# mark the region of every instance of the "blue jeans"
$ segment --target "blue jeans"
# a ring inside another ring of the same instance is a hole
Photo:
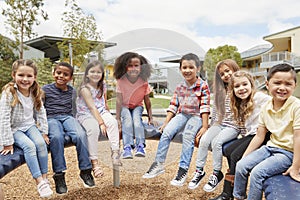
[[[142,121],[142,117],[143,109],[145,109],[141,106],[139,106],[133,109],[130,109],[126,107],[122,107],[121,113],[122,129],[122,135],[123,145],[124,147],[129,146],[133,147],[134,148],[136,143],[136,145],[142,144],[145,145],[145,138],[144,127]],[[136,142],[134,145],[134,136],[136,140]]]
[[[89,154],[87,146],[87,139],[85,131],[79,123],[74,117],[66,115],[61,115],[49,118],[48,119],[48,124],[50,144],[49,145],[51,154],[53,171],[56,173],[61,172],[67,169],[66,167],[66,163],[64,155],[64,136],[66,135],[70,137],[72,142],[76,147],[79,169],[82,170],[90,169],[92,166],[89,158]]]
[[[212,125],[207,131],[201,138],[200,141],[197,155],[196,166],[199,167],[203,168],[205,165],[208,153],[209,148],[211,147],[213,156],[213,169],[221,171],[222,165],[222,156],[223,158],[222,149],[222,145],[227,142],[237,137],[239,131],[235,129],[230,127],[227,127],[219,125]]]
[[[155,160],[156,162],[165,163],[166,157],[169,147],[171,141],[178,132],[184,128],[182,135],[182,148],[180,160],[179,167],[186,169],[188,169],[190,165],[191,160],[194,148],[194,140],[197,133],[202,126],[202,119],[198,116],[194,116],[182,113],[178,113],[175,117],[174,116],[164,129],[159,142]]]
[[[287,170],[291,166],[293,158],[293,153],[283,149],[275,147],[265,146],[265,145],[260,148],[249,154],[238,162],[236,168],[235,180],[233,196],[238,199],[242,199],[246,197],[246,191],[248,179],[248,175],[250,174],[250,185],[247,199],[252,200],[262,199],[262,187],[264,180],[274,175],[279,174]]]
[[[48,170],[48,155],[47,146],[40,132],[36,126],[34,125],[35,126],[31,126],[28,130],[24,132],[20,131],[16,131],[14,134],[15,145],[19,147],[23,150],[26,163],[32,175],[35,179],[39,177],[43,174],[47,174]]]

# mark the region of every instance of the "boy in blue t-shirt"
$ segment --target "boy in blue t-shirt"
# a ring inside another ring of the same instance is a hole
[[[64,146],[65,136],[69,136],[73,144],[75,144],[78,158],[80,172],[80,176],[84,183],[84,187],[91,187],[95,186],[94,180],[91,174],[92,168],[87,147],[87,139],[84,130],[74,117],[76,107],[74,103],[76,98],[76,90],[67,83],[72,80],[73,72],[73,67],[69,64],[65,62],[61,62],[56,65],[54,69],[53,76],[55,80],[55,83],[46,85],[42,88],[45,93],[44,105],[46,109],[47,113],[48,127],[49,131],[48,136],[50,140],[50,145],[49,143],[52,161],[52,168],[55,173],[53,177],[56,185],[56,192],[59,194],[67,193],[67,187],[65,181],[65,177],[66,163],[64,155]]]

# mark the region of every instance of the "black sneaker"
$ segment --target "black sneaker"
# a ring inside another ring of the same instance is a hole
[[[188,188],[191,189],[196,189],[199,185],[202,179],[205,175],[205,172],[203,171],[199,171],[197,169],[195,173],[194,171],[194,175],[192,179],[189,183]]]
[[[86,169],[88,170],[81,170],[80,174],[80,178],[82,179],[84,186],[84,187],[89,188],[91,188],[95,186],[94,178],[93,177],[91,173],[92,170],[90,169]]]
[[[179,167],[179,169],[176,176],[170,183],[171,185],[176,186],[183,186],[184,183],[187,177],[187,170],[183,168]]]
[[[214,191],[219,184],[221,180],[222,180],[224,176],[222,172],[221,171],[216,175],[214,174],[210,175],[209,179],[207,184],[204,185],[203,190],[207,192],[211,192]]]
[[[65,172],[61,172],[63,173],[55,173],[53,176],[54,181],[55,183],[56,193],[61,194],[66,194],[68,190],[67,189],[66,183],[65,180]]]
[[[221,193],[223,194],[221,194],[215,198],[209,200],[233,200],[233,197],[224,192]]]

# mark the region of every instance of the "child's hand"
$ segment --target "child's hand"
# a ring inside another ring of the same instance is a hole
[[[107,132],[105,124],[101,124],[100,127],[102,135],[107,136]]]
[[[196,135],[196,138],[201,138],[203,134],[207,131],[208,128],[204,127],[202,127],[198,132]]]
[[[166,127],[167,123],[164,122],[160,128],[159,126],[159,132],[162,133],[163,133],[164,128]]]
[[[152,126],[157,127],[159,124],[159,122],[152,119],[149,119],[148,122],[149,125],[154,125]]]
[[[2,155],[7,155],[9,153],[13,154],[13,145],[8,145],[10,146],[4,146],[2,150],[0,152]]]
[[[50,143],[50,142],[49,138],[47,134],[42,134],[42,136],[46,144],[49,145]]]
[[[300,182],[300,173],[299,175],[300,169],[296,167],[295,167],[292,165],[287,171],[282,174],[285,175],[290,175],[292,179],[294,179],[296,181]]]
[[[119,132],[123,131],[122,130],[122,124],[120,119],[117,119]]]

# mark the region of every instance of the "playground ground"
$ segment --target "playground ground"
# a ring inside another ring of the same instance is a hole
[[[183,187],[170,186],[170,182],[174,177],[178,168],[179,157],[181,149],[181,144],[176,143],[172,143],[169,150],[166,163],[166,172],[163,174],[153,179],[141,179],[142,175],[147,171],[154,159],[158,143],[156,140],[147,140],[147,146],[146,148],[147,154],[145,158],[141,158],[135,157],[131,160],[123,160],[123,165],[120,169],[120,187],[116,189],[113,185],[113,172],[110,158],[109,141],[99,141],[99,157],[101,161],[101,165],[105,173],[103,177],[96,179],[96,187],[92,188],[84,188],[79,176],[75,147],[70,147],[65,149],[65,153],[67,162],[66,180],[68,188],[68,194],[60,196],[54,193],[50,199],[62,199],[73,200],[82,199],[95,200],[101,199],[105,200],[112,199],[128,200],[143,199],[168,199],[172,200],[177,199],[183,200],[188,199],[201,199],[205,200],[216,196],[222,191],[223,181],[214,192],[210,193],[205,192],[202,188],[208,180],[209,175],[212,171],[212,157],[210,151],[205,169],[207,174],[203,181],[197,189],[191,190],[187,188],[188,183],[192,178],[195,167],[197,148],[194,152],[190,169],[188,175],[188,179]],[[35,184],[26,165],[23,165],[0,180],[6,200],[19,199],[39,199]],[[49,153],[49,178],[53,191],[55,187],[52,177],[51,157]],[[227,164],[225,159],[223,159],[223,173],[227,168]]]

